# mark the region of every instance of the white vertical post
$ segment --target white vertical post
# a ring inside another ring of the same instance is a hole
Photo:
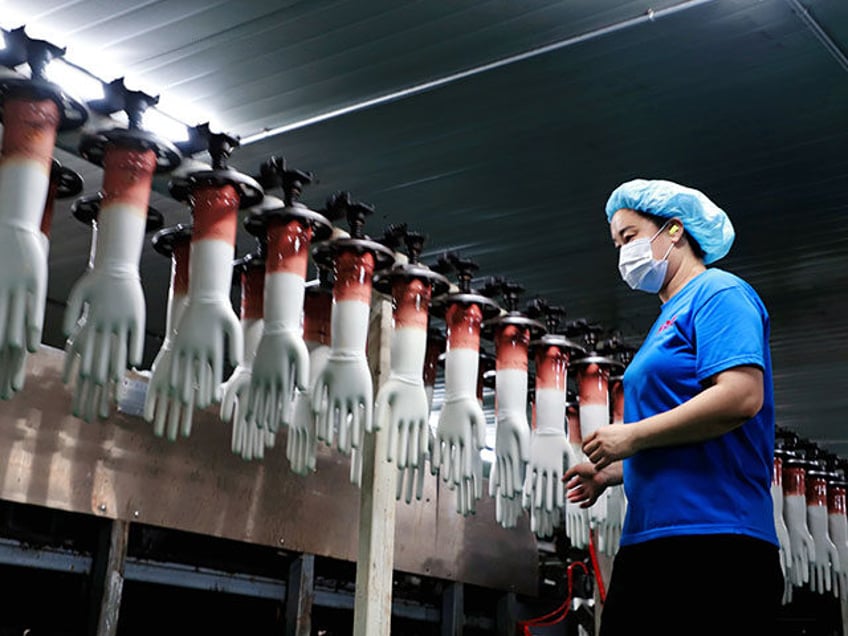
[[[354,636],[389,636],[391,624],[395,515],[395,488],[397,468],[387,461],[388,430],[381,430],[364,436],[363,460],[360,499],[359,530],[354,617]],[[392,303],[378,298],[372,305],[368,347],[368,357],[374,379],[374,395],[388,377],[390,366],[392,315]]]

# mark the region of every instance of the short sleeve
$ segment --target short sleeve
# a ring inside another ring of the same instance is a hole
[[[716,292],[697,310],[694,321],[696,356],[696,377],[700,383],[718,373],[737,366],[752,365],[765,369],[767,338],[766,316],[763,308],[742,289],[738,287],[729,287]]]

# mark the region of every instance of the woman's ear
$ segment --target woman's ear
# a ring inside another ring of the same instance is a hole
[[[675,218],[670,221],[669,226],[668,232],[671,237],[673,242],[677,243],[684,234],[683,229],[683,223],[679,219]]]

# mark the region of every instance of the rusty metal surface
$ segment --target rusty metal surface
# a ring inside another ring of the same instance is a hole
[[[191,436],[172,443],[153,436],[152,427],[141,418],[117,412],[102,422],[90,425],[70,415],[71,388],[62,385],[61,374],[64,352],[46,346],[29,358],[25,388],[8,401],[0,402],[0,498],[8,500],[150,524],[352,561],[356,561],[359,490],[349,483],[349,459],[321,445],[316,472],[305,478],[290,472],[285,455],[285,433],[278,434],[276,445],[262,461],[245,461],[230,452],[230,427],[219,420],[216,408],[196,413]],[[421,502],[396,504],[395,570],[535,595],[538,569],[536,543],[525,518],[518,529],[506,530],[496,524],[493,499],[479,501],[477,515],[464,518],[455,513],[453,496],[430,476]]]

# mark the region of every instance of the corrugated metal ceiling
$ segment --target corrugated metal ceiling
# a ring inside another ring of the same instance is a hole
[[[681,5],[686,9],[664,16],[674,2],[317,2],[29,2],[6,2],[37,36],[39,28],[64,36],[70,60],[77,45],[91,49],[162,94],[163,111],[170,97],[209,113],[228,131],[249,138],[264,129],[285,126],[546,46],[551,51],[399,99],[342,115],[243,146],[233,155],[232,164],[252,174],[270,154],[284,155],[293,166],[316,172],[319,182],[307,189],[304,199],[319,208],[328,194],[341,188],[377,206],[368,228],[376,235],[390,222],[404,222],[428,234],[431,252],[456,246],[479,261],[481,276],[502,274],[568,308],[570,317],[587,316],[638,341],[658,311],[656,299],[629,291],[619,279],[602,209],[609,190],[633,176],[668,177],[703,189],[729,212],[737,228],[737,244],[722,266],[747,278],[760,291],[771,311],[779,423],[845,456],[848,446],[841,421],[848,405],[848,264],[846,122],[848,74],[786,0],[721,0]],[[62,245],[51,247],[49,342],[59,346],[58,319],[68,290],[86,264],[88,233],[57,210]],[[155,353],[163,327],[168,267],[150,248],[143,255],[142,271],[149,308],[148,362]],[[819,0],[803,4],[843,52],[848,46],[848,6],[837,0]],[[643,16],[651,7],[659,18],[557,49],[552,44]],[[153,200],[172,223],[188,219],[188,212],[159,189]],[[89,192],[99,187],[99,171],[63,152],[59,157],[85,171]],[[244,235],[239,249],[249,251],[252,242]]]

